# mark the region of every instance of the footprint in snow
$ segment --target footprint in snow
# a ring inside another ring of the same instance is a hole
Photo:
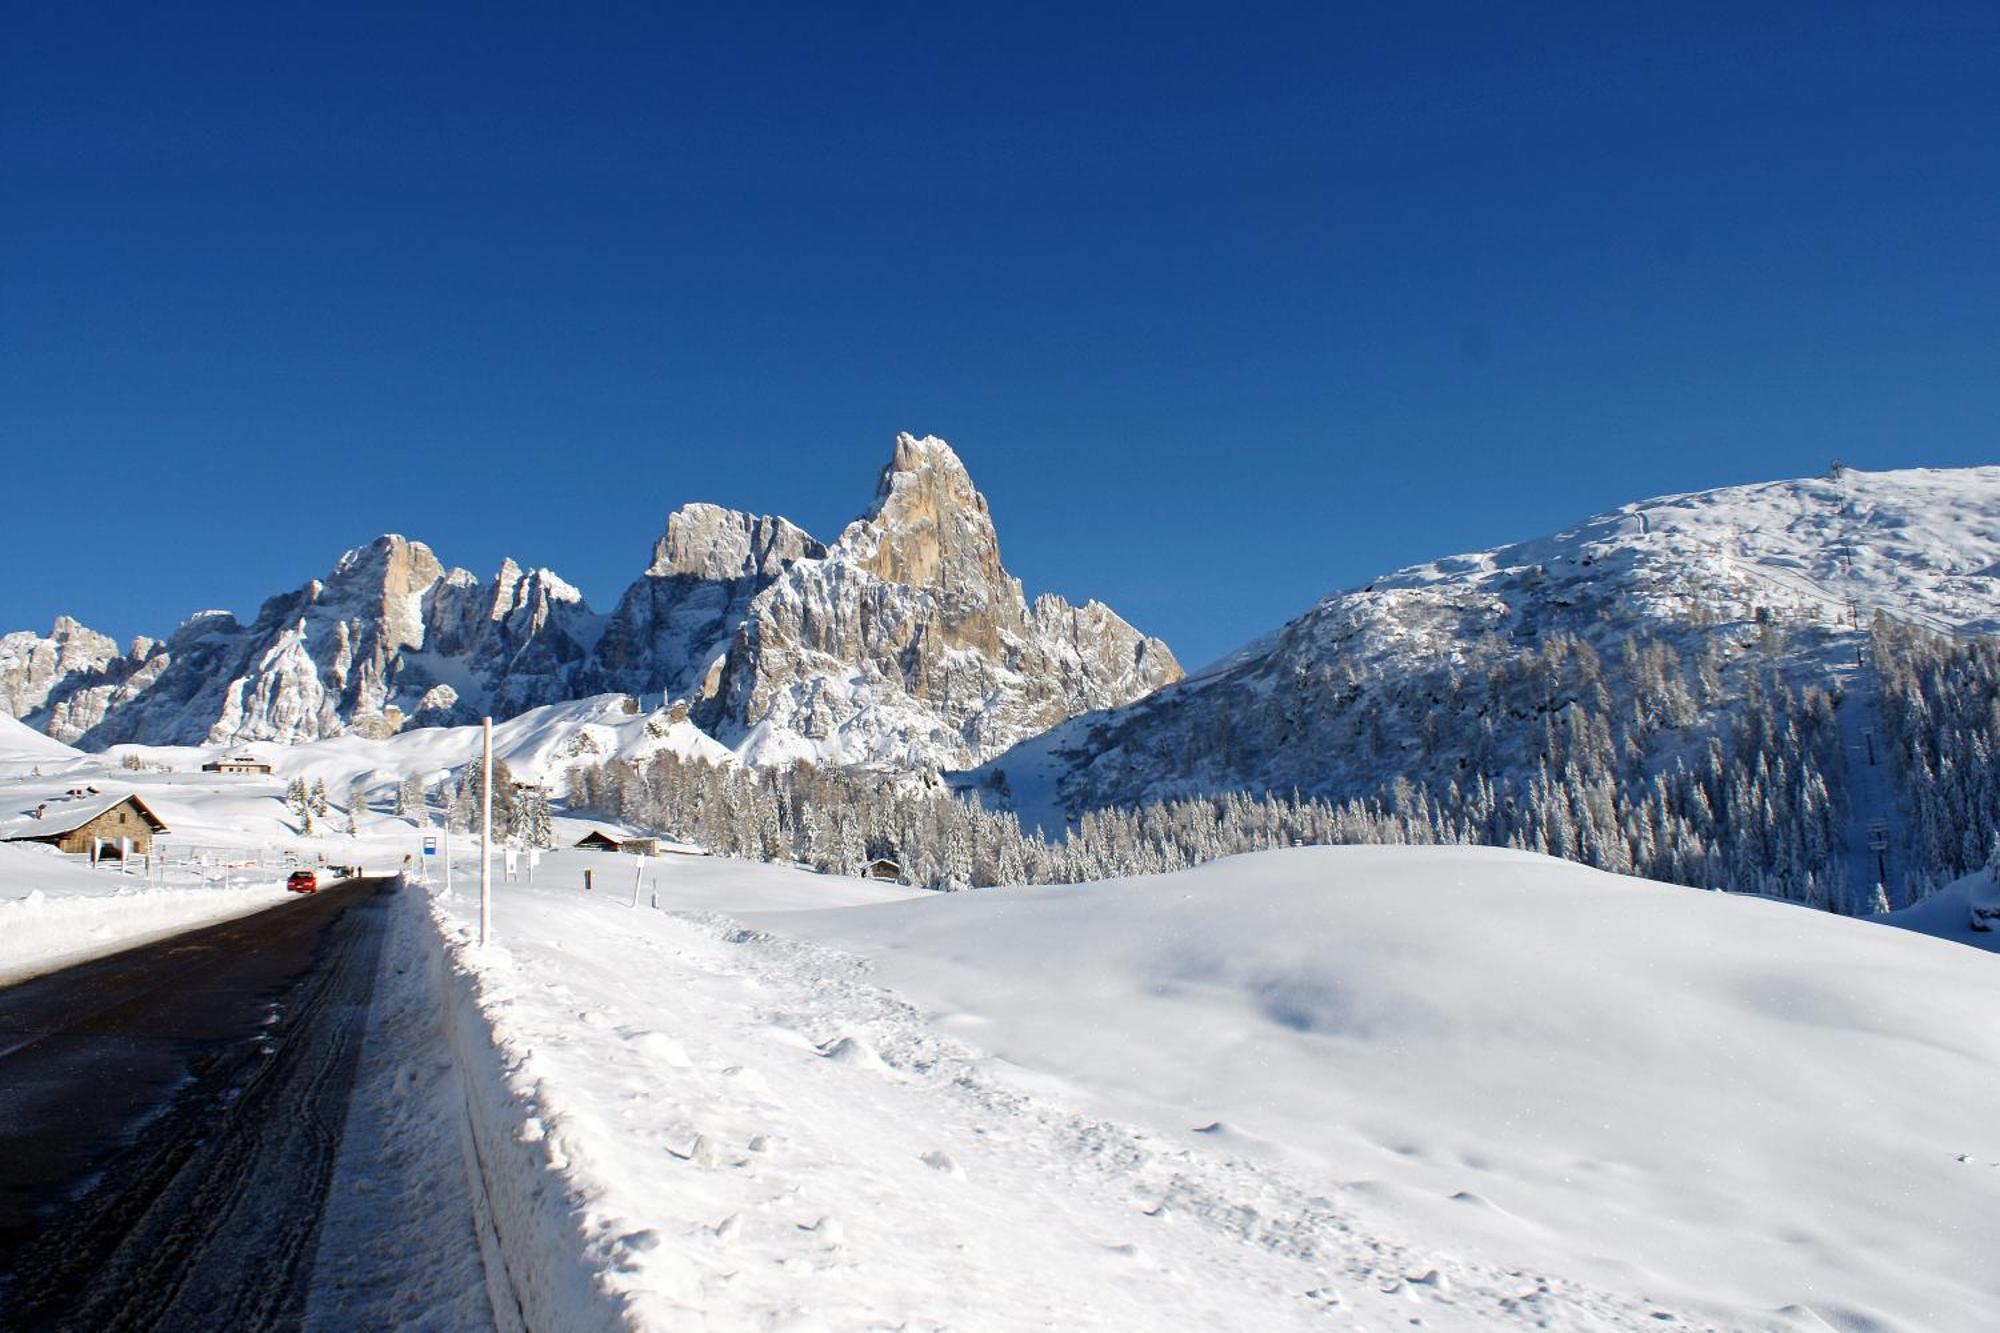
[[[838,1219],[828,1216],[823,1216],[810,1223],[800,1223],[796,1224],[798,1230],[812,1234],[821,1244],[830,1249],[839,1247],[845,1244],[846,1238],[844,1228]]]
[[[875,1049],[862,1039],[844,1035],[818,1047],[820,1054],[826,1059],[840,1063],[883,1072],[887,1068]]]
[[[950,1155],[938,1150],[929,1150],[920,1155],[919,1160],[929,1167],[954,1179],[965,1179],[965,1172]]]
[[[738,1086],[750,1092],[766,1092],[770,1089],[768,1082],[761,1073],[754,1069],[739,1065],[732,1065],[721,1070],[722,1075],[732,1080]]]
[[[578,1018],[588,1027],[601,1030],[610,1028],[612,1024],[610,1019],[600,1011],[592,1010],[584,1010],[579,1013]]]
[[[696,1133],[690,1138],[677,1135],[671,1137],[663,1143],[666,1152],[673,1157],[700,1167],[713,1168],[723,1164],[723,1158],[705,1134]]]

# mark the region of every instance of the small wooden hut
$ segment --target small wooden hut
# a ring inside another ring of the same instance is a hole
[[[593,829],[574,845],[577,849],[622,852],[640,855],[658,855],[660,842],[656,836],[630,836],[621,838],[599,829]]]
[[[205,773],[268,776],[273,772],[273,765],[249,753],[210,760],[200,766]]]
[[[8,820],[0,831],[0,841],[46,843],[68,853],[89,853],[101,846],[106,854],[116,855],[127,846],[134,854],[149,854],[154,836],[167,831],[165,823],[135,794],[100,796],[42,804],[16,818]]]

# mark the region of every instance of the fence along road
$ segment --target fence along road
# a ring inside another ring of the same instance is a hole
[[[119,1330],[203,1328],[249,1330],[296,1326],[305,1302],[319,1223],[354,1081],[393,879],[347,881],[306,898],[0,989],[0,1324],[8,1328]]]

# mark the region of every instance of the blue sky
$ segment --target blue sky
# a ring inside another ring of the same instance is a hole
[[[207,605],[248,613],[380,531],[405,531],[484,575],[505,555],[553,567],[605,608],[640,570],[670,508],[696,498],[786,515],[827,537],[863,506],[898,429],[952,439],[993,504],[1007,562],[1031,589],[1102,598],[1197,664],[1388,567],[1538,533],[1641,495],[1821,471],[1834,456],[1863,467],[1996,462],[2000,409],[2000,11],[1992,6],[1137,6],[423,7],[337,13],[286,4],[228,8],[12,6],[0,31],[0,444],[9,465],[0,628],[43,628],[60,611],[115,634],[160,633]]]

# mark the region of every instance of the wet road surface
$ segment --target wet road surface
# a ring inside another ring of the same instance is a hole
[[[354,1080],[393,880],[354,880],[276,907],[0,989],[0,1328],[86,1330],[273,1329],[297,1326],[310,1280],[315,1241]]]

